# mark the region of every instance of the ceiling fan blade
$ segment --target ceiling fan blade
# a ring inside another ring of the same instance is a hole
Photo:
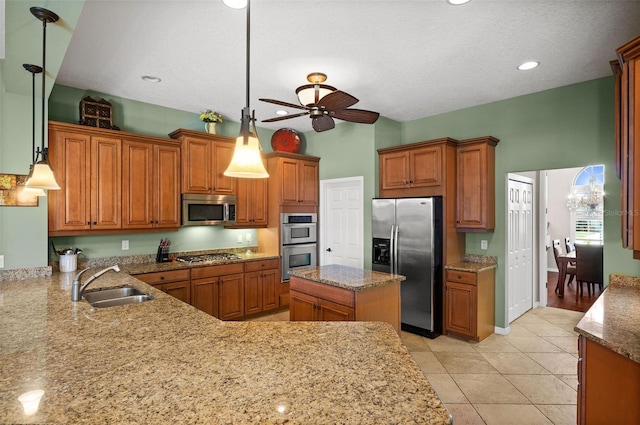
[[[332,117],[346,121],[358,123],[369,124],[375,123],[379,116],[379,113],[376,112],[358,109],[345,109],[341,110],[333,111],[330,113]]]
[[[307,107],[295,104],[277,100],[271,99],[260,98],[259,100],[262,101],[275,104],[282,106],[299,109],[308,109]]]
[[[335,122],[330,116],[326,115],[321,116],[312,118],[312,127],[316,132],[320,132],[332,129],[335,127]]]
[[[297,114],[281,116],[263,120],[260,122],[274,122],[284,120],[301,116],[307,115],[310,113],[308,112],[304,112],[300,113],[297,113]]]
[[[338,90],[326,95],[318,102],[318,106],[323,107],[328,110],[333,111],[339,110],[347,108],[356,104],[359,100],[345,92]]]

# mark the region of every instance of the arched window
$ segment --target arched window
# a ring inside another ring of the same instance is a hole
[[[567,205],[571,212],[572,238],[575,242],[594,242],[603,243],[603,209],[604,165],[592,165],[584,168],[577,174],[571,187],[571,193]]]

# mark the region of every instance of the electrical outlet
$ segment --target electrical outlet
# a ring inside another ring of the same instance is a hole
[[[0,255],[0,268],[4,268],[4,255]]]
[[[243,237],[240,233],[238,236],[237,234],[237,241],[238,243],[242,243],[243,241]]]
[[[481,249],[483,250],[487,250],[488,248],[488,241],[486,240],[481,240]]]
[[[250,233],[246,233],[245,238],[248,244],[249,243],[252,241],[252,234]]]
[[[122,240],[122,250],[129,250],[129,240]]]

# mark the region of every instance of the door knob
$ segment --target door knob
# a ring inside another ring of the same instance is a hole
[[[332,252],[332,249],[331,248],[327,248],[326,251],[328,252]]]

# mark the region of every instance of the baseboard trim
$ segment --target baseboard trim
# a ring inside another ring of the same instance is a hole
[[[497,327],[498,326],[494,327],[494,331],[496,334],[503,335],[509,335],[511,330],[509,326],[505,328]]]

